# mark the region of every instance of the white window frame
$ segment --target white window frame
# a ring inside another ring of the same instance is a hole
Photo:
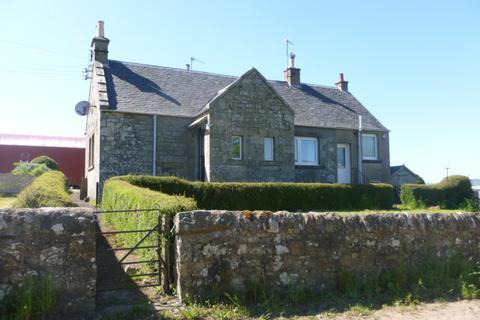
[[[306,137],[296,136],[294,140],[294,145],[295,161],[295,165],[310,166],[317,166],[318,164],[318,139],[315,137]],[[297,143],[297,141],[302,141],[300,140],[313,141],[314,141],[315,149],[315,161],[313,162],[302,161],[298,160],[298,156],[302,153],[301,150],[301,143]]]
[[[274,153],[275,148],[274,145],[274,138],[272,137],[264,137],[264,161],[274,161],[275,156]],[[271,141],[271,158],[267,158],[267,141]]]
[[[377,134],[366,133],[362,133],[362,159],[365,160],[378,160],[378,139]],[[363,150],[364,137],[373,137],[374,139],[374,147],[375,155],[374,157],[366,156],[364,155]]]
[[[234,135],[232,137],[232,144],[231,148],[232,148],[233,148],[233,141],[235,138],[239,138],[240,142],[240,152],[239,157],[233,157],[233,154],[232,155],[232,160],[242,160],[243,150],[243,141],[242,136]],[[231,151],[233,153],[231,149]]]

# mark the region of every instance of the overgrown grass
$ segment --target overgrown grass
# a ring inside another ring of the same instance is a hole
[[[104,186],[102,202],[102,210],[106,211],[111,210],[146,209],[158,209],[154,211],[131,212],[123,213],[106,213],[103,217],[105,223],[110,227],[118,231],[125,230],[143,230],[150,229],[156,226],[159,221],[159,217],[163,215],[168,215],[172,216],[179,212],[193,210],[197,208],[194,199],[178,196],[173,196],[132,185],[127,182],[113,178],[106,181]],[[126,233],[116,235],[116,240],[121,244],[129,247],[134,246],[144,237],[146,233]],[[153,249],[144,249],[135,251],[150,260],[156,258],[158,253]],[[158,240],[155,232],[143,242],[142,246],[156,245]]]
[[[5,320],[18,320],[41,319],[52,319],[55,310],[57,299],[57,293],[55,288],[53,279],[49,277],[42,278],[27,276],[19,286],[15,287],[12,291],[2,302],[0,306],[0,319]]]

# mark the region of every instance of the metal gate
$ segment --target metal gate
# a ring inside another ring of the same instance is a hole
[[[129,210],[96,211],[97,225],[96,240],[97,292],[121,290],[135,290],[140,288],[161,286],[164,293],[171,294],[175,281],[174,269],[173,234],[172,230],[173,220],[171,216],[164,215],[157,209],[136,209]],[[104,221],[106,215],[110,215],[110,219],[115,219],[117,215],[121,219],[121,215],[135,215],[138,219],[144,213],[158,212],[158,219],[156,225],[151,228],[141,229],[109,230]],[[133,245],[126,246],[122,244],[122,235],[134,236],[136,239]]]

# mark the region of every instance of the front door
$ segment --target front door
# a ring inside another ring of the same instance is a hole
[[[350,148],[348,144],[337,144],[337,177],[338,183],[342,183],[346,184],[351,183],[351,175],[350,152]]]

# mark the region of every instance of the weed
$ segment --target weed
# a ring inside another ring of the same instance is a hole
[[[362,316],[362,317],[371,315],[372,313],[373,315],[373,310],[369,307],[364,305],[356,304],[351,307],[350,308],[348,312],[350,315],[357,316]]]
[[[35,318],[44,318],[53,314],[56,304],[56,299],[57,295],[53,280],[51,277],[39,278],[37,277],[27,276],[11,293],[6,299],[3,305],[0,306],[0,318],[7,320],[11,319],[20,320],[25,320]]]

